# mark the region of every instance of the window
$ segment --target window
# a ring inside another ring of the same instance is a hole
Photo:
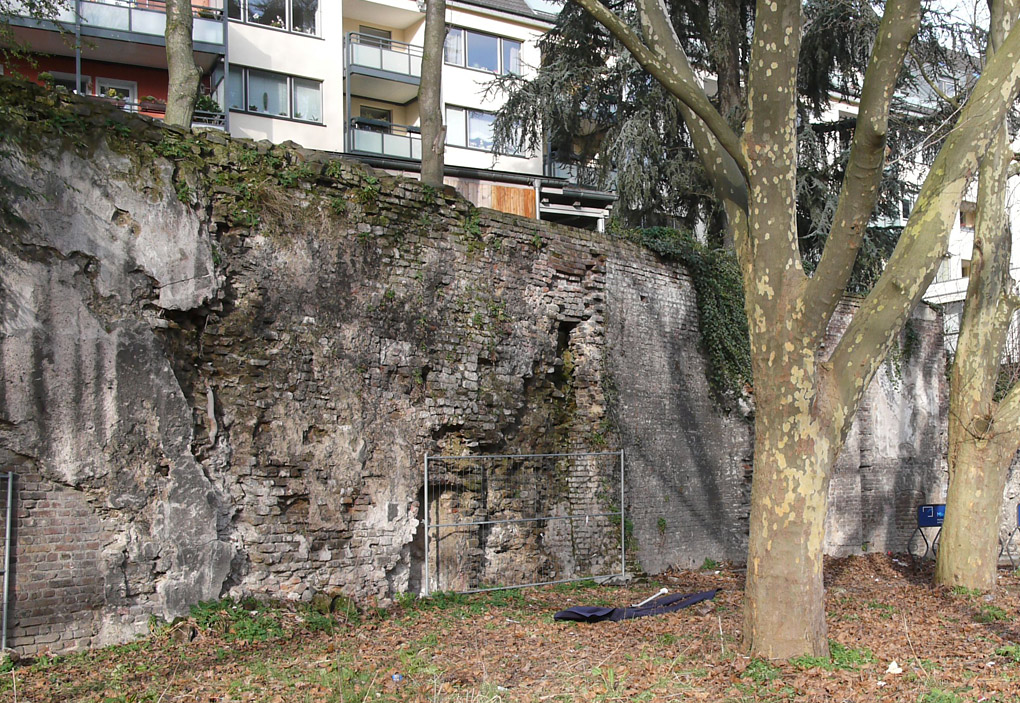
[[[319,0],[228,0],[228,18],[246,23],[311,35],[318,35],[318,18]]]
[[[321,100],[321,84],[317,81],[299,78],[292,78],[293,104],[293,115],[295,119],[321,123],[322,119]]]
[[[392,36],[391,31],[363,25],[359,25],[359,33],[365,37],[369,37],[379,41],[368,41],[367,43],[380,46],[388,49],[391,45]]]
[[[289,103],[287,96],[287,76],[248,69],[248,92],[247,111],[286,117],[290,117]]]
[[[361,121],[358,128],[366,129],[372,131],[387,132],[392,124],[392,110],[369,106],[360,106],[360,114]]]
[[[103,78],[97,78],[96,84],[98,96],[104,97],[120,101],[123,101],[123,108],[128,111],[137,111],[137,83],[133,81],[124,81],[115,79]]]
[[[492,151],[493,147],[492,128],[495,117],[493,113],[447,106],[447,143],[454,146],[459,146],[488,151]]]
[[[321,82],[313,80],[241,67],[232,67],[227,83],[227,103],[228,109],[276,117],[283,117],[322,124]]]
[[[53,82],[55,86],[61,86],[70,93],[78,92],[78,94],[87,95],[91,93],[91,78],[87,75],[80,75],[79,91],[75,91],[74,85],[75,83],[75,74],[71,73],[55,72],[50,72],[53,77]]]
[[[520,51],[522,44],[518,41],[458,28],[452,28],[448,30],[444,48],[444,59],[446,63],[494,73],[521,73]]]

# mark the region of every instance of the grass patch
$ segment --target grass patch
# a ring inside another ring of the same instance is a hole
[[[835,641],[830,641],[830,658],[803,656],[791,659],[790,663],[800,669],[821,668],[829,671],[842,670],[856,670],[863,666],[875,662],[874,653],[867,649],[857,649],[845,646]]]

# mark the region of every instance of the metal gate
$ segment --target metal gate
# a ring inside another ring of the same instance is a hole
[[[0,651],[7,649],[7,643],[10,583],[10,564],[13,545],[12,538],[12,532],[14,505],[14,489],[15,473],[0,473],[0,484],[5,490],[3,491],[5,511],[3,517],[3,546],[2,569],[2,623],[0,633]]]
[[[625,573],[626,535],[623,451],[559,454],[427,456],[424,461],[424,546],[423,595],[444,590],[462,593],[569,582]]]

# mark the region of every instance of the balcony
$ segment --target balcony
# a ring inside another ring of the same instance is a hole
[[[97,96],[86,96],[88,99],[114,105],[125,111],[163,120],[166,112],[166,104],[162,102],[154,102],[150,100],[135,101],[119,98],[112,98]],[[225,129],[226,117],[223,112],[206,111],[195,109],[191,126],[215,129]]]
[[[350,151],[357,153],[421,161],[421,139],[418,128],[365,118],[353,118],[350,123],[349,139]]]
[[[351,95],[401,104],[405,104],[416,97],[420,83],[422,48],[418,46],[358,33],[348,33],[346,44],[346,63],[348,86]]]
[[[600,167],[596,160],[586,163],[581,163],[577,161],[566,162],[555,160],[555,157],[550,157],[545,164],[545,176],[564,179],[569,183],[588,188],[598,189],[601,185]],[[612,178],[616,174],[610,174]]]
[[[60,56],[74,53],[73,43],[54,30],[58,28],[71,33],[77,28],[84,38],[82,52],[91,59],[153,67],[165,67],[165,44],[166,6],[164,0],[79,0],[68,9],[61,10],[51,21],[32,19],[22,6],[15,6],[11,23],[18,38],[37,52]],[[211,66],[214,60],[225,53],[225,26],[221,0],[208,0],[192,4],[194,19],[193,33],[196,62],[205,69]]]

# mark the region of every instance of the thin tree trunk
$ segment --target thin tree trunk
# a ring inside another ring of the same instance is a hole
[[[189,128],[192,122],[201,74],[194,61],[193,48],[193,18],[190,0],[166,0],[166,19],[165,40],[168,71],[168,94],[165,121],[168,124]]]
[[[999,519],[1009,464],[1020,445],[1020,418],[1013,416],[1015,397],[998,404],[994,397],[1004,347],[1014,310],[1013,284],[1009,271],[1012,238],[1005,217],[1007,176],[1012,155],[1004,118],[980,164],[978,190],[978,218],[976,222],[971,271],[956,357],[950,378],[949,477],[946,511],[936,568],[936,581],[940,584],[986,590],[995,588],[997,572]],[[989,3],[991,11],[988,56],[992,58],[1017,16],[1018,0],[994,0]]]
[[[445,144],[445,129],[442,119],[442,74],[444,46],[446,34],[445,15],[446,7],[445,0],[427,0],[425,32],[420,85],[418,94],[420,107],[422,150],[421,179],[423,183],[434,188],[443,188]]]

